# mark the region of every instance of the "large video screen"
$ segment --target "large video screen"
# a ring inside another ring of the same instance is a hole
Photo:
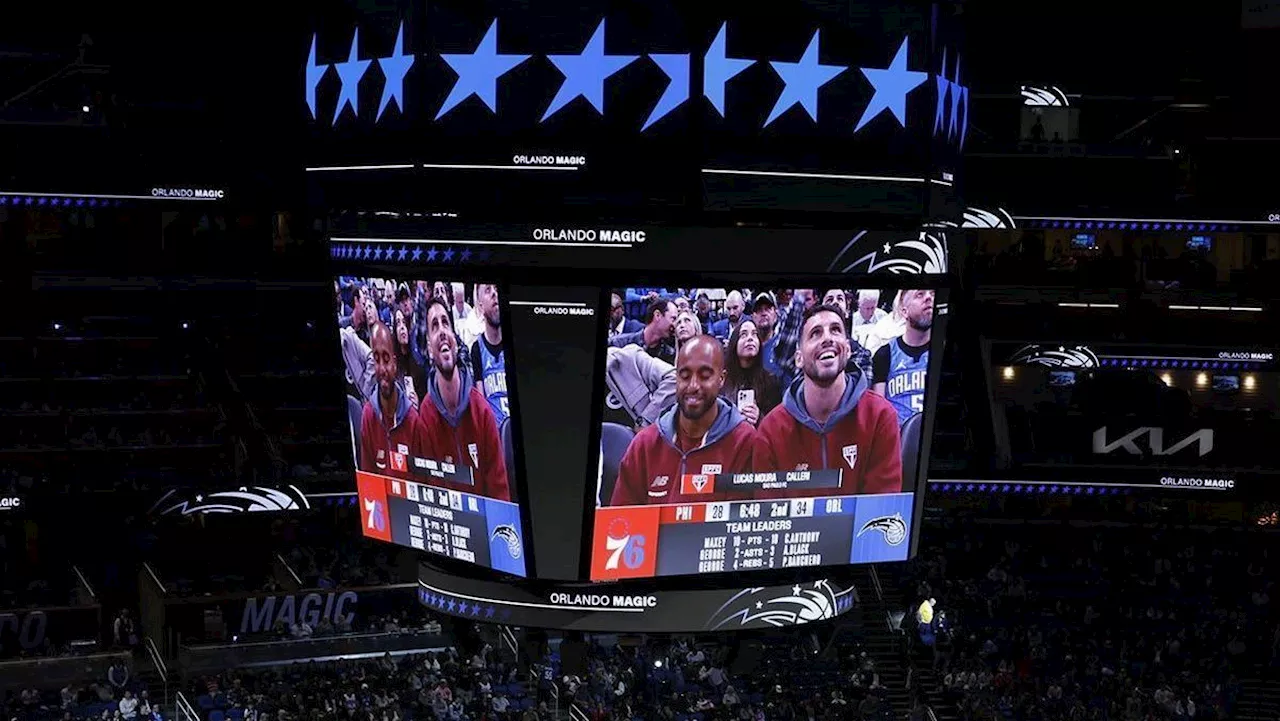
[[[339,276],[335,281],[335,303],[364,535],[525,577],[524,536],[513,471],[512,398],[507,389],[507,349],[497,284],[443,278],[421,279]]]
[[[905,560],[909,554],[914,498],[920,482],[920,448],[929,383],[936,291],[857,288],[833,279],[828,288],[617,288],[608,295],[607,345],[600,357],[606,386],[590,564],[591,580],[603,580]]]

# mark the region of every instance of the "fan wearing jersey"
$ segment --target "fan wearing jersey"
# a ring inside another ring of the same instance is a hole
[[[426,309],[426,321],[432,367],[427,380],[427,389],[419,409],[418,446],[422,457],[471,469],[473,482],[432,480],[434,484],[504,501],[511,501],[508,480],[498,422],[487,400],[472,380],[470,365],[458,362],[458,341],[449,307],[439,298],[431,298]]]
[[[724,351],[719,341],[708,335],[698,335],[682,343],[676,359],[676,405],[663,413],[656,423],[641,430],[630,443],[619,465],[618,476],[609,505],[620,506],[725,500],[727,494],[715,477],[750,472],[754,431],[750,423],[736,409],[719,397],[726,378]]]
[[[903,335],[893,339],[879,348],[874,356],[872,376],[873,390],[891,402],[897,415],[900,426],[916,414],[923,412],[935,294],[934,290],[908,290],[903,293],[903,307],[906,323]]]
[[[477,305],[484,322],[484,331],[472,345],[470,356],[476,388],[486,398],[500,427],[510,416],[500,311],[498,287],[490,284],[478,284],[476,288]]]

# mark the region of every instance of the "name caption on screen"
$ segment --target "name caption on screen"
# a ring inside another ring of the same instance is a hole
[[[534,315],[553,316],[578,316],[589,317],[595,315],[595,309],[590,307],[563,306],[557,305],[538,305],[533,308]]]
[[[594,608],[655,608],[658,604],[658,596],[650,595],[617,595],[595,594],[573,594],[560,592],[550,594],[549,599],[550,603],[557,605],[589,607]]]

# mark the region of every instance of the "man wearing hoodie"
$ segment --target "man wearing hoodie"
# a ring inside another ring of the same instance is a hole
[[[631,442],[619,465],[618,477],[609,506],[621,506],[726,500],[728,488],[717,488],[715,476],[750,472],[754,431],[751,425],[737,410],[719,397],[726,375],[724,352],[720,343],[710,336],[700,335],[683,342],[676,359],[676,405],[662,413],[657,422],[641,430]]]
[[[468,364],[459,362],[458,341],[449,307],[441,300],[432,297],[426,308],[426,322],[432,368],[427,379],[427,390],[419,408],[418,449],[422,457],[471,469],[472,482],[432,480],[432,484],[508,502],[511,497],[498,423],[487,399],[477,388]]]
[[[902,491],[902,472],[899,427],[892,403],[870,391],[865,375],[845,372],[851,349],[843,316],[838,308],[819,304],[805,312],[795,353],[795,364],[801,375],[786,390],[783,401],[759,423],[753,461],[757,472],[835,469],[843,470],[839,487],[758,491],[756,499],[887,493]]]
[[[375,320],[371,333],[372,355],[377,393],[364,402],[361,420],[360,452],[361,470],[404,479],[411,478],[412,457],[418,455],[417,444],[418,413],[399,385],[398,365],[391,332],[385,324]]]

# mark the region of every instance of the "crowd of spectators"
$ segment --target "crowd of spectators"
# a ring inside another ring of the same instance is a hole
[[[967,720],[1048,718],[1188,721],[1231,718],[1243,675],[1275,658],[1278,619],[1269,597],[1275,591],[1268,550],[1245,545],[1233,532],[1160,531],[1099,526],[1073,529],[1079,543],[1060,543],[1064,529],[1057,523],[1043,526],[1000,525],[986,528],[931,526],[904,591],[914,598],[935,600],[914,611],[920,640],[934,650],[937,673],[945,695],[959,706]]]
[[[487,645],[467,655],[452,648],[397,656],[386,654],[379,658],[305,663],[261,669],[229,671],[200,679],[189,689],[196,705],[206,713],[207,721],[258,721],[270,718],[324,721],[331,719],[353,719],[357,721],[383,721],[488,719],[492,721],[551,721],[550,709],[545,704],[539,709],[513,664],[500,661]]]
[[[59,687],[41,688],[35,686],[5,683],[0,690],[0,716],[11,721],[162,721],[161,703],[152,699],[146,686],[133,676],[128,663],[123,658],[112,663],[101,678],[88,678],[82,682],[64,684]]]

